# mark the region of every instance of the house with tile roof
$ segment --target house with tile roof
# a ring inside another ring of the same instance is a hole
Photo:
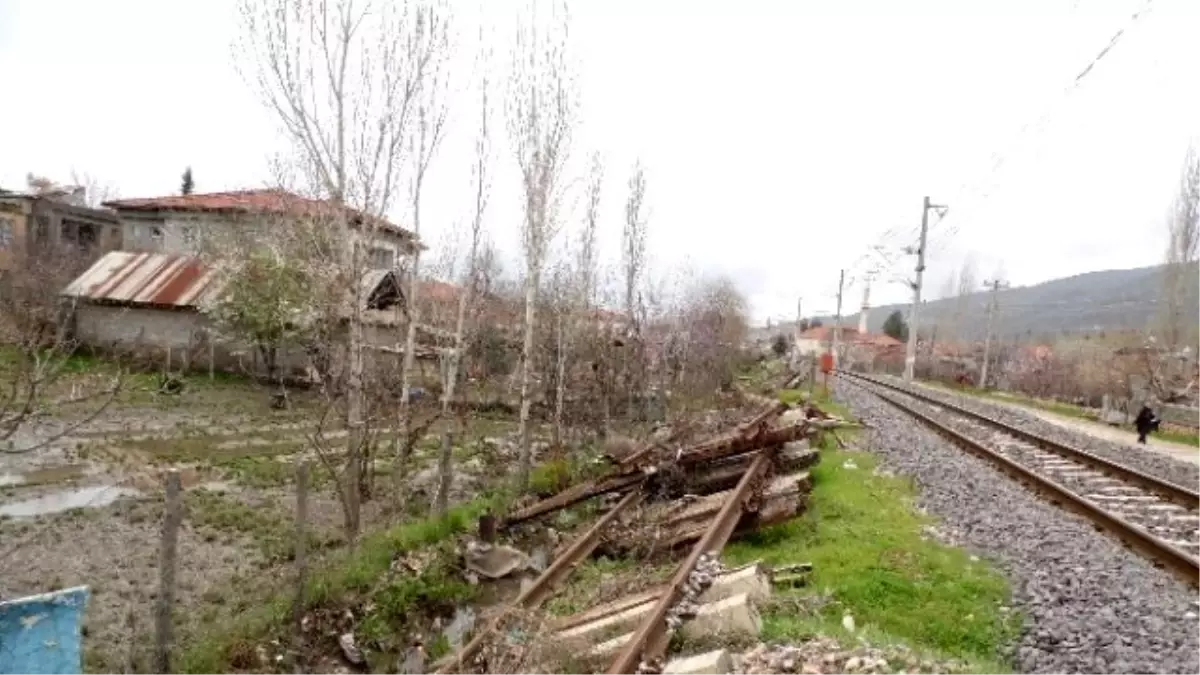
[[[128,251],[187,255],[198,253],[204,240],[231,232],[230,228],[248,229],[262,226],[269,222],[282,222],[285,226],[289,219],[326,219],[332,227],[344,225],[349,230],[346,235],[360,237],[368,254],[370,267],[377,269],[393,269],[401,258],[411,253],[421,246],[415,234],[390,222],[326,200],[313,199],[280,189],[255,189],[250,190],[131,199],[121,199],[105,202],[105,206],[116,212],[123,230],[123,248]]]

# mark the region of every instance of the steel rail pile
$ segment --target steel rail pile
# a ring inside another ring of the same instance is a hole
[[[541,606],[580,563],[594,552],[600,543],[603,531],[632,507],[649,499],[648,488],[656,476],[673,469],[692,469],[715,462],[727,464],[745,458],[747,468],[678,570],[668,592],[664,592],[651,615],[664,614],[678,598],[679,592],[700,555],[705,552],[719,552],[732,534],[744,512],[755,506],[750,497],[761,489],[763,479],[770,474],[779,449],[787,443],[805,438],[819,429],[837,424],[836,420],[808,419],[782,427],[773,427],[772,423],[790,408],[786,403],[772,401],[769,406],[732,430],[676,450],[669,448],[671,439],[648,442],[631,454],[615,462],[615,468],[605,476],[568,488],[553,496],[509,514],[502,522],[502,527],[509,528],[601,495],[627,491],[623,499],[594,524],[570,543],[532,583],[503,611],[456,653],[434,664],[438,673],[464,672],[499,631],[504,619],[515,610],[534,610]],[[660,633],[666,626],[650,627],[648,619],[613,666],[635,657],[625,655],[646,652],[660,657],[666,645]]]
[[[882,393],[878,388],[891,389],[991,427],[1047,451],[1072,460],[1191,509],[1200,507],[1200,494],[1088,452],[1013,426],[988,416],[913,390],[857,373],[840,372],[852,382],[908,414],[961,447],[993,463],[1007,474],[1030,487],[1061,507],[1083,515],[1153,561],[1162,565],[1193,586],[1200,585],[1200,560],[1127,519],[1108,510],[1049,477],[1040,474],[1006,456],[999,451],[971,438],[892,396]]]
[[[659,596],[653,608],[647,613],[633,636],[614,659],[606,673],[630,673],[661,669],[661,661],[667,650],[670,634],[667,616],[671,608],[683,598],[685,585],[703,554],[717,555],[724,548],[752,494],[752,488],[760,484],[779,446],[775,445],[761,450],[735,488],[725,500],[722,506],[688,556],[679,566],[666,591]]]

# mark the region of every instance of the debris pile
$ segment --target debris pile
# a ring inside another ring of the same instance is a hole
[[[706,420],[707,424],[661,427],[644,444],[611,444],[604,456],[612,467],[605,475],[567,488],[544,499],[524,502],[496,523],[503,538],[525,539],[541,528],[533,521],[595,498],[600,516],[590,528],[580,528],[574,541],[563,540],[537,578],[523,583],[519,596],[464,647],[433,665],[438,672],[488,671],[516,654],[503,654],[505,616],[533,613],[584,558],[595,555],[667,562],[692,548],[671,582],[554,622],[546,640],[577,659],[613,661],[613,666],[654,673],[672,669],[666,646],[675,632],[689,639],[724,632],[754,641],[762,628],[757,608],[771,593],[770,570],[756,564],[738,571],[726,570],[720,560],[721,548],[731,538],[797,517],[805,510],[812,484],[807,470],[820,460],[812,442],[825,432],[847,424],[814,408],[792,409],[782,402],[763,399],[764,409],[734,426],[721,419]],[[464,566],[480,579],[496,579],[529,569],[529,556],[503,546],[472,543],[464,552]],[[807,569],[797,569],[784,582],[799,585],[807,582]],[[707,427],[708,434],[697,439],[697,426]]]

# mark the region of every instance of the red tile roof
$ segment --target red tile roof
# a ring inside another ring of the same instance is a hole
[[[312,199],[280,189],[256,189],[213,193],[182,195],[173,195],[151,198],[122,199],[105,202],[104,206],[119,211],[172,211],[245,214],[250,213],[261,213],[319,215],[333,213],[335,207],[331,201]],[[379,227],[405,239],[415,239],[414,233],[379,218]],[[347,209],[356,223],[369,219],[367,215],[353,209]]]
[[[823,341],[831,339],[831,331],[835,328],[831,325],[823,325],[811,328],[801,333],[800,338]],[[843,326],[841,329],[841,338],[847,341],[852,340],[858,333],[857,329],[849,326]]]
[[[462,291],[460,287],[449,283],[437,280],[422,280],[418,292],[418,298],[438,302],[457,302]]]

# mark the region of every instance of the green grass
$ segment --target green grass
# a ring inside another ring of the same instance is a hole
[[[185,502],[190,522],[211,538],[220,533],[244,535],[259,548],[267,565],[292,559],[294,555],[294,541],[292,525],[283,514],[264,506],[254,507],[217,492],[199,489],[186,493]],[[317,550],[330,543],[309,532],[309,550]]]
[[[797,519],[747,536],[724,549],[730,565],[760,559],[770,564],[811,562],[814,568],[807,589],[776,591],[777,600],[764,610],[764,640],[795,641],[817,634],[830,635],[849,642],[853,639],[841,626],[843,612],[853,616],[859,629],[875,645],[898,644],[940,658],[962,658],[974,672],[1003,672],[1012,668],[1002,661],[1002,648],[1016,635],[1018,619],[999,610],[1010,600],[1007,582],[984,561],[972,561],[967,552],[922,538],[922,527],[930,521],[913,511],[914,488],[902,478],[874,475],[875,459],[870,453],[825,449],[820,464],[812,470],[814,486],[807,513]],[[817,594],[828,594],[831,601],[807,613],[803,610]],[[826,400],[820,406],[829,412],[845,415],[848,411]],[[856,468],[844,467],[851,460]]]
[[[922,381],[922,384],[947,391],[1000,401],[1004,401],[1038,409],[1069,417],[1094,421],[1098,419],[1097,415],[1092,409],[1065,402],[1036,398],[1013,392],[985,389],[974,386],[950,386],[940,382],[932,381]]]
[[[427,573],[407,578],[402,577],[380,588],[379,580],[387,577],[392,561],[400,554],[438,545],[473,527],[478,516],[488,509],[497,510],[501,504],[499,497],[487,497],[451,509],[445,517],[417,520],[363,536],[354,552],[345,552],[325,562],[312,571],[306,589],[306,607],[310,609],[341,606],[351,599],[367,597],[378,598],[386,603],[385,616],[394,620],[396,613],[424,602],[459,601],[465,590],[445,577],[445,568],[437,565],[426,568]],[[229,672],[246,653],[266,639],[286,635],[293,596],[285,583],[230,622],[201,629],[178,655],[176,667],[177,671],[202,673]],[[382,623],[366,627],[377,632],[392,622],[381,618]],[[417,586],[395,588],[410,583]]]

